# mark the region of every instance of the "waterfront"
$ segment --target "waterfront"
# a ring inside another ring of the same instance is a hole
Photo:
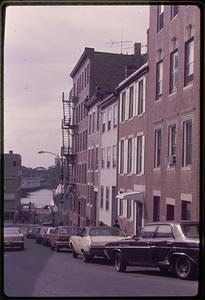
[[[53,190],[49,189],[42,189],[37,191],[29,192],[29,193],[27,197],[23,197],[21,198],[21,202],[22,204],[26,204],[30,202],[34,202],[37,208],[41,208],[45,206],[45,205],[49,205],[50,203],[53,199]]]

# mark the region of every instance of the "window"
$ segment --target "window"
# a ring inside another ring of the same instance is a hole
[[[139,81],[138,92],[138,115],[143,113],[143,97],[144,99],[143,91],[144,87],[143,86],[143,80],[141,80]]]
[[[160,197],[158,196],[154,196],[153,199],[153,222],[156,222],[160,220]]]
[[[177,5],[171,5],[171,20],[178,14],[179,10],[179,6]]]
[[[89,68],[90,68],[89,63],[86,68],[87,70],[87,85],[89,82],[90,77]]]
[[[128,174],[132,172],[132,138],[128,139],[128,149],[127,164],[127,172]]]
[[[17,165],[17,161],[13,161],[13,166],[16,167]]]
[[[125,121],[125,112],[126,98],[126,92],[125,90],[122,94],[121,109],[121,122]]]
[[[130,87],[129,94],[129,118],[132,118],[133,116],[133,101],[134,91],[134,87],[132,87],[134,86]]]
[[[113,147],[113,153],[112,151],[113,155],[113,161],[112,159],[113,165],[112,163],[113,168],[115,168],[117,164],[117,147],[115,144]]]
[[[102,133],[106,132],[105,131],[105,123],[107,122],[105,120],[106,116],[104,111],[102,114]]]
[[[174,92],[177,88],[177,82],[178,66],[178,50],[176,50],[170,54],[170,93]]]
[[[95,156],[95,169],[98,169],[98,147],[96,147]]]
[[[106,186],[106,201],[105,205],[106,203],[105,208],[107,210],[109,210],[109,201],[110,187],[108,186]]]
[[[157,129],[156,131],[155,129],[155,134],[154,149],[154,167],[156,168],[160,166],[160,162],[161,150],[161,129]]]
[[[174,220],[174,205],[167,204],[167,220]]]
[[[183,164],[181,165],[185,166],[188,166],[192,164],[192,122],[193,121],[189,120],[183,123]]]
[[[105,151],[104,147],[101,151],[101,168],[104,168],[105,166]]]
[[[159,225],[158,229],[157,230],[156,236],[154,237],[159,238],[173,238],[173,236],[172,229],[170,225]]]
[[[108,113],[107,126],[107,128],[108,132],[111,128],[111,111],[112,113],[111,108],[108,108]]]
[[[140,174],[142,171],[142,136],[138,136],[137,139],[137,146],[136,161],[136,174]]]
[[[92,115],[90,113],[89,118],[89,129],[88,127],[89,132],[87,133],[91,134],[92,122]]]
[[[129,200],[127,200],[127,218],[128,220],[131,216],[131,201]]]
[[[86,69],[84,71],[84,87],[86,87],[87,78]]]
[[[94,164],[95,160],[94,151],[94,147],[91,151],[91,169],[94,170]]]
[[[97,108],[97,112],[96,125],[96,131],[99,131],[99,108]]]
[[[88,153],[88,170],[92,169],[91,168],[91,151],[89,148]]]
[[[157,226],[155,225],[148,225],[144,227],[142,235],[142,238],[153,238],[154,236],[154,234],[156,231]]]
[[[101,194],[100,203],[100,208],[103,208],[104,200],[104,186],[101,186],[101,192],[100,196]]]
[[[158,5],[157,8],[157,32],[158,32],[163,28],[164,24],[164,5]]]
[[[95,112],[93,112],[93,116],[92,125],[92,133],[96,132],[95,131]]]
[[[82,101],[81,103],[81,121],[83,118],[83,107],[84,103]]]
[[[107,168],[110,168],[111,164],[111,147],[107,147]]]
[[[117,105],[116,103],[113,107],[113,127],[117,127],[117,121],[118,113],[117,109],[118,109]]]
[[[119,199],[119,215],[122,216],[123,214],[123,199]]]
[[[189,201],[182,200],[181,211],[181,219],[184,220],[191,220],[191,202]]]
[[[124,140],[120,142],[120,174],[124,173]]]
[[[158,100],[161,95],[162,97],[162,92],[163,76],[163,61],[161,61],[157,63],[156,68],[156,100]]]
[[[186,42],[185,45],[185,77],[184,82],[185,80],[185,86],[189,84],[189,83],[193,81],[194,65],[194,40],[192,37],[192,39]]]
[[[176,125],[170,125],[168,129],[168,156],[171,157],[176,154]]]
[[[87,130],[86,128],[85,135],[85,149],[87,149],[87,139],[88,133],[87,135]]]

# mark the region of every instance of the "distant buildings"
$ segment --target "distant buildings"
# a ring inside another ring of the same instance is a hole
[[[19,207],[21,196],[21,179],[22,175],[21,168],[21,156],[18,154],[13,153],[13,151],[9,151],[9,153],[4,154],[4,218],[5,222],[12,222],[16,220],[18,207]]]
[[[71,73],[73,84],[69,99],[63,101],[64,109],[62,154],[67,160],[67,184],[66,200],[69,204],[66,222],[75,225],[97,224],[101,221],[108,225],[112,225],[114,219],[118,218],[120,226],[130,234],[135,233],[146,223],[150,221],[181,219],[199,219],[199,128],[200,114],[199,110],[200,88],[200,57],[199,53],[200,41],[200,11],[195,5],[151,5],[150,10],[147,55],[142,55],[140,44],[135,43],[135,55],[127,55],[98,52],[91,48],[86,48]]]

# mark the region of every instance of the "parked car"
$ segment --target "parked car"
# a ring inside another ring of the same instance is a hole
[[[49,236],[50,232],[50,231],[55,229],[55,227],[47,227],[44,233],[43,235],[42,233],[42,239],[43,237],[41,244],[45,245],[46,246],[50,246]]]
[[[38,231],[35,238],[36,242],[37,243],[41,244],[43,242],[44,236],[46,232],[48,227],[44,226],[42,226],[39,232]]]
[[[55,230],[50,231],[49,237],[50,245],[50,249],[53,250],[58,251],[63,248],[65,248],[70,249],[70,245],[69,242],[71,235],[74,235],[79,233],[79,227],[71,226],[59,226],[54,229]]]
[[[4,230],[4,248],[21,248],[19,249],[24,250],[24,236],[20,229],[16,227],[5,227]]]
[[[136,237],[119,241],[107,243],[105,246],[105,253],[108,258],[113,261],[118,272],[125,272],[127,266],[135,266],[158,267],[163,272],[174,270],[177,276],[181,279],[191,279],[197,272],[199,260],[199,223],[192,221],[169,221],[165,222],[156,222],[147,224]]]
[[[35,239],[36,238],[36,234],[40,232],[41,227],[30,227],[28,230],[26,237],[29,239]]]
[[[123,232],[120,228],[105,226],[92,226],[88,227],[84,227],[79,234],[80,235],[75,235],[71,236],[70,241],[70,246],[73,250],[73,258],[77,258],[79,254],[84,256],[83,257],[84,262],[88,262],[93,259],[94,256],[98,256],[105,257],[104,250],[104,245],[110,241],[116,241],[124,239],[127,236],[124,231]]]

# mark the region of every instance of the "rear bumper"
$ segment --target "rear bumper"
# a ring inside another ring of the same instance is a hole
[[[24,247],[24,241],[7,241],[9,242],[4,242],[4,248],[13,248],[20,247],[20,248]]]

